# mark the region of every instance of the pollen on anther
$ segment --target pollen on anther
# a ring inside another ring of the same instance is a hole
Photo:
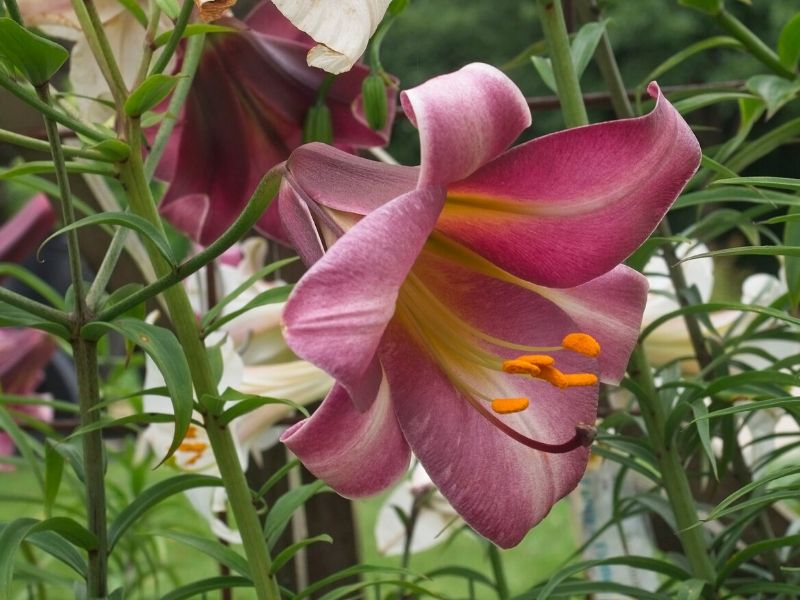
[[[517,398],[499,398],[492,400],[491,406],[493,411],[500,414],[509,414],[519,412],[526,409],[529,405],[529,398],[519,397]]]
[[[600,353],[601,349],[599,343],[590,335],[583,333],[571,333],[564,337],[561,344],[563,348],[569,350],[591,357],[597,357]]]
[[[536,376],[540,373],[540,369],[537,365],[527,361],[518,359],[505,360],[502,365],[502,369],[505,373],[514,374],[527,374],[532,376]]]
[[[566,375],[556,368],[551,366],[543,366],[539,375],[538,378],[547,382],[556,387],[563,389],[569,386]]]
[[[598,383],[598,377],[594,374],[586,373],[565,374],[568,387],[587,386],[591,386]]]
[[[555,360],[552,356],[546,355],[521,355],[516,358],[517,361],[523,361],[535,365],[539,367],[546,366],[550,366],[554,364]]]

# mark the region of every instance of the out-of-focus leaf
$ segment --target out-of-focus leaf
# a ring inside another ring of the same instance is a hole
[[[706,582],[701,580],[692,578],[681,582],[679,584],[675,590],[675,600],[700,600],[704,588],[707,584]]]
[[[173,21],[177,19],[180,10],[178,0],[155,0],[156,3],[167,16]]]
[[[205,593],[220,590],[224,590],[239,587],[253,587],[252,581],[248,578],[232,576],[219,576],[205,579],[191,583],[173,590],[161,597],[161,600],[180,600],[192,598],[205,597]]]
[[[239,30],[234,28],[220,25],[205,23],[193,23],[186,26],[183,33],[182,38],[186,38],[192,36],[202,34],[225,33],[235,32]],[[153,43],[156,48],[165,45],[172,35],[174,30],[167,30],[157,36]]]
[[[582,26],[572,39],[570,47],[570,52],[577,76],[580,78],[590,62],[607,26],[607,20],[597,22],[591,22]]]
[[[142,27],[146,28],[148,24],[147,16],[142,8],[136,0],[118,0],[136,19]]]
[[[72,569],[79,575],[85,578],[87,570],[87,565],[85,560],[76,548],[59,535],[50,531],[42,531],[29,535],[25,540],[46,552]]]
[[[780,34],[777,48],[779,57],[782,64],[791,70],[795,70],[800,56],[800,13],[797,13],[785,24]]]
[[[735,502],[755,491],[766,486],[772,482],[782,478],[795,475],[800,474],[800,465],[790,465],[771,472],[743,486],[732,493],[719,503],[708,515],[709,520],[716,519],[732,512],[730,509]],[[777,499],[780,499],[782,492],[787,490],[784,488],[780,488],[752,499],[751,500],[773,501],[770,497],[774,492],[779,492]],[[749,505],[746,500],[738,505],[734,510],[739,510]]]
[[[295,596],[293,600],[301,600],[304,598],[311,597],[319,590],[333,583],[359,575],[374,574],[400,575],[403,576],[418,576],[419,574],[407,569],[397,567],[362,564],[346,568],[311,584],[306,588],[298,592]]]
[[[147,111],[152,109],[162,101],[172,92],[180,77],[162,74],[152,74],[146,79],[135,89],[131,93],[125,102],[124,107],[124,111],[128,116],[135,117],[139,117]]]
[[[741,185],[791,190],[794,191],[800,191],[800,179],[795,178],[764,176],[759,176],[755,177],[736,177],[718,180],[713,182],[713,185]]]
[[[273,575],[279,571],[283,565],[293,558],[296,553],[301,549],[311,544],[319,542],[332,543],[334,539],[326,534],[322,534],[313,537],[304,539],[298,542],[292,544],[280,552],[273,560],[270,574]]]
[[[734,38],[726,36],[715,36],[700,41],[690,45],[675,54],[660,64],[650,72],[642,79],[637,88],[643,90],[649,82],[656,80],[662,75],[696,54],[713,48],[722,47],[733,47],[737,48],[741,47],[740,42]]]
[[[226,409],[219,418],[220,425],[224,426],[230,423],[233,419],[246,414],[262,406],[270,404],[283,404],[299,412],[308,418],[309,414],[306,408],[290,400],[259,396],[252,396],[237,394],[236,404]],[[222,400],[231,400],[230,396],[223,395]]]
[[[557,90],[552,65],[550,59],[534,55],[531,55],[530,59],[537,72],[546,86],[555,93]]]
[[[56,451],[50,443],[46,442],[44,446],[45,454],[45,474],[44,497],[44,510],[47,517],[51,517],[52,509],[60,487],[63,473],[64,463],[64,459],[62,455]]]
[[[696,418],[695,425],[704,451],[711,465],[715,479],[719,479],[716,461],[716,457],[712,448],[711,443],[709,420],[700,418],[708,414],[708,409],[704,403],[702,398],[690,404]]]
[[[759,541],[749,545],[736,553],[727,561],[719,572],[717,578],[718,585],[727,581],[728,577],[741,565],[753,557],[765,552],[769,552],[781,547],[790,546],[796,546],[800,545],[800,535],[791,535],[783,537]]]
[[[284,494],[274,503],[267,516],[264,527],[264,534],[269,546],[273,547],[285,528],[294,512],[312,497],[326,488],[323,481],[316,481],[290,490]]]
[[[704,107],[727,101],[745,99],[755,99],[753,95],[741,92],[717,92],[713,93],[699,94],[680,100],[674,102],[673,105],[680,113],[684,115]]]
[[[800,82],[796,81],[791,81],[776,75],[756,75],[747,80],[746,85],[747,89],[763,99],[767,108],[767,119],[771,118],[780,108],[797,96],[800,91]]]
[[[168,531],[155,531],[153,535],[170,539],[195,549],[212,558],[217,562],[228,567],[228,568],[245,577],[250,578],[250,569],[248,564],[246,558],[215,540],[193,535],[178,532]]]
[[[53,161],[28,161],[16,165],[10,168],[4,168],[0,169],[0,180],[8,180],[22,176],[41,173],[55,173],[55,165]],[[64,164],[67,173],[76,173],[80,174],[84,173],[104,175],[110,177],[115,177],[117,173],[116,169],[112,166],[106,163],[85,161],[81,162],[75,162],[71,161]]]
[[[702,12],[712,15],[718,14],[723,9],[723,0],[678,0],[678,3],[683,6],[689,7]]]

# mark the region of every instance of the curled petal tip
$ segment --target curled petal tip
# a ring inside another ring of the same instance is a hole
[[[597,430],[594,426],[583,423],[578,423],[576,426],[576,437],[580,440],[582,447],[590,447],[593,443],[597,435]]]

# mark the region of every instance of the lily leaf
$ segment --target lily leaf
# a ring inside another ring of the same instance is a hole
[[[144,81],[133,91],[125,102],[123,109],[128,116],[135,117],[139,117],[147,111],[155,107],[170,94],[180,78],[179,76],[173,76],[162,74],[155,74],[150,76]]]
[[[767,108],[767,119],[771,118],[781,107],[795,98],[800,92],[800,82],[794,81],[790,81],[782,77],[775,75],[756,75],[747,80],[746,88],[764,100]]]
[[[793,18],[789,20],[783,28],[780,34],[777,48],[779,57],[782,64],[791,70],[795,69],[800,58],[800,13],[796,13]]]
[[[0,58],[17,67],[34,86],[45,85],[69,57],[68,51],[60,45],[34,33],[21,26],[11,18],[0,18]]]

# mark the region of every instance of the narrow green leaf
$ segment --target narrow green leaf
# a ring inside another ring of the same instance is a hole
[[[35,441],[27,435],[11,417],[8,411],[4,406],[0,406],[0,431],[5,431],[34,474],[39,485],[42,491],[44,491],[44,476],[41,467],[39,457],[35,451],[33,445]]]
[[[800,535],[792,535],[778,538],[762,540],[749,545],[736,553],[727,561],[719,572],[717,578],[718,586],[722,585],[735,570],[745,562],[756,556],[765,552],[770,552],[778,548],[786,546],[800,546]]]
[[[233,419],[246,414],[262,406],[270,404],[282,404],[290,407],[307,417],[310,416],[306,408],[290,400],[259,396],[249,396],[239,400],[233,405],[225,410],[219,418],[220,425],[224,426],[229,424]]]
[[[690,405],[695,416],[695,425],[704,451],[711,465],[715,479],[719,481],[719,478],[716,461],[716,457],[711,445],[711,441],[709,421],[701,417],[708,415],[708,409],[704,403],[703,399],[698,399]]]
[[[123,336],[128,341],[140,347],[149,355],[164,378],[165,383],[170,393],[175,423],[175,429],[172,443],[162,462],[171,456],[175,452],[185,436],[191,422],[193,407],[193,391],[190,371],[180,344],[174,334],[168,330],[136,319],[120,318],[112,323],[92,322],[83,327],[82,334],[89,337],[98,337],[105,331],[115,331]]]
[[[200,487],[218,487],[223,485],[220,478],[206,475],[194,474],[182,474],[157,483],[145,490],[120,512],[110,525],[108,535],[110,551],[114,547],[126,530],[138,520],[142,515],[168,497],[187,490]]]
[[[606,29],[607,20],[597,22],[591,22],[582,26],[572,39],[570,49],[571,58],[575,68],[576,74],[579,80],[590,62],[599,43]]]
[[[171,93],[181,76],[172,76],[159,73],[151,75],[146,79],[133,91],[125,102],[123,109],[128,116],[136,118],[155,107]]]
[[[40,246],[39,251],[52,239],[69,231],[91,225],[118,225],[135,231],[151,242],[171,265],[176,264],[171,249],[166,239],[156,227],[144,218],[130,213],[122,212],[105,212],[88,216],[58,230],[45,239]]]
[[[69,339],[70,333],[68,329],[60,324],[45,320],[38,316],[29,313],[23,310],[0,301],[0,327],[28,327],[41,330],[63,339]]]
[[[710,49],[720,47],[741,47],[740,42],[734,38],[726,36],[715,36],[700,41],[690,45],[675,54],[660,64],[643,78],[636,88],[643,89],[652,81],[657,79],[662,75],[686,60],[697,54]]]
[[[297,467],[301,462],[297,459],[293,459],[285,464],[271,475],[265,483],[260,488],[256,495],[257,498],[263,498],[268,492],[276,484],[287,475],[290,470]]]
[[[746,484],[732,493],[723,500],[709,513],[708,518],[710,520],[718,518],[724,514],[727,514],[726,510],[738,500],[776,480],[800,473],[800,465],[790,465],[774,471],[763,476],[756,480]],[[740,508],[744,508],[744,503],[741,503]],[[767,494],[758,498],[764,498]]]
[[[300,549],[317,542],[333,543],[333,538],[326,534],[322,534],[313,537],[304,539],[298,542],[292,544],[280,552],[273,560],[270,575],[275,575]]]
[[[781,177],[760,176],[756,177],[737,177],[718,180],[713,182],[714,185],[743,185],[764,187],[790,190],[795,191],[800,191],[800,179]]]
[[[195,23],[186,25],[182,38],[186,38],[192,36],[202,34],[225,33],[236,32],[237,29],[230,27],[220,25],[205,23]],[[160,47],[165,45],[172,35],[174,30],[170,29],[159,34],[155,39],[153,43],[156,48]]]
[[[264,527],[264,534],[270,549],[275,544],[287,525],[293,513],[315,495],[325,489],[325,484],[320,480],[309,484],[305,484],[290,490],[280,497],[271,508],[267,516]]]
[[[741,92],[715,92],[713,93],[699,94],[683,99],[674,102],[673,105],[681,114],[685,115],[704,107],[727,101],[745,99],[756,99],[753,95]]]
[[[155,0],[156,3],[167,16],[172,20],[176,20],[179,14],[179,10],[178,0]]]
[[[50,517],[54,503],[59,491],[63,474],[64,462],[63,456],[55,450],[52,444],[47,440],[44,445],[45,453],[45,475],[44,498],[44,507],[45,515]]]
[[[110,159],[115,162],[120,162],[126,160],[130,155],[130,146],[121,140],[117,139],[106,139],[89,147],[106,155]]]
[[[556,94],[556,84],[552,64],[549,58],[539,57],[541,56],[531,55],[530,59],[537,72],[546,86]]]
[[[217,562],[226,566],[233,571],[247,578],[251,578],[249,565],[245,557],[239,554],[233,550],[219,543],[219,541],[194,535],[171,531],[157,531],[152,534],[163,538],[170,539],[195,549],[212,558]]]
[[[69,440],[77,438],[90,432],[110,428],[132,425],[156,423],[174,423],[174,415],[163,413],[138,413],[115,419],[103,419],[76,429],[65,438]]]
[[[231,312],[221,317],[209,325],[204,332],[208,333],[217,329],[253,309],[258,307],[282,302],[286,301],[294,286],[293,284],[288,284],[264,290],[260,293],[241,308]]]
[[[79,575],[85,578],[87,570],[87,564],[85,560],[75,547],[59,535],[50,531],[41,531],[27,536],[26,541],[46,552],[69,567]]]
[[[4,168],[0,169],[0,180],[8,180],[22,176],[40,173],[54,174],[56,172],[54,161],[29,161],[21,163],[10,168]],[[75,173],[80,174],[84,173],[104,175],[110,177],[115,177],[117,173],[116,169],[107,163],[83,161],[85,162],[66,162],[65,169],[67,173]]]
[[[692,578],[681,582],[675,590],[675,600],[700,600],[704,588],[707,584],[707,582],[697,579]]]
[[[370,574],[383,574],[419,577],[419,574],[407,569],[397,567],[362,564],[346,568],[313,583],[303,590],[299,591],[292,600],[301,600],[307,597],[312,597],[317,591],[341,580],[350,578],[354,576]]]
[[[0,263],[0,277],[7,276],[16,279],[37,293],[55,308],[64,310],[64,298],[51,286],[46,282],[20,265],[13,263]]]
[[[134,17],[142,27],[147,28],[148,24],[147,16],[142,8],[136,0],[118,0]]]
[[[791,70],[796,70],[800,56],[800,13],[797,13],[785,24],[780,34],[777,48],[779,57],[782,64]]]
[[[253,587],[251,580],[243,577],[227,576],[216,576],[191,583],[173,590],[161,597],[161,600],[180,600],[200,597],[204,597],[206,592],[229,589],[239,587]]]
[[[678,4],[712,15],[716,15],[723,9],[723,0],[678,0]]]
[[[0,19],[0,58],[17,67],[34,86],[40,86],[46,84],[59,69],[69,57],[69,52],[62,46],[30,31],[21,26],[12,19],[4,17]]]

